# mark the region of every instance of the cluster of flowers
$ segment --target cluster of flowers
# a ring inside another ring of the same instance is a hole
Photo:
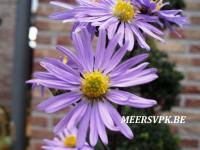
[[[63,55],[62,59],[46,58],[40,64],[48,71],[34,73],[34,79],[27,81],[35,86],[37,85],[51,89],[63,92],[39,104],[37,108],[47,113],[54,113],[69,106],[70,110],[66,115],[55,127],[53,131],[56,136],[53,140],[45,140],[45,144],[44,149],[55,150],[77,150],[75,149],[89,150],[97,144],[99,137],[103,144],[108,144],[108,140],[106,130],[118,131],[131,140],[133,138],[133,134],[127,124],[121,121],[122,119],[114,105],[130,106],[137,108],[147,108],[156,105],[156,101],[143,98],[122,90],[123,88],[135,86],[151,82],[158,77],[155,68],[147,68],[149,62],[142,62],[149,56],[146,54],[142,54],[123,60],[124,57],[127,52],[135,49],[135,47],[139,47],[150,50],[149,46],[146,42],[146,35],[162,41],[163,32],[159,29],[166,28],[173,30],[173,24],[181,26],[187,23],[187,19],[183,17],[180,10],[162,10],[163,7],[170,3],[163,3],[162,0],[83,0],[76,0],[79,5],[73,6],[65,3],[53,1],[52,4],[68,9],[66,11],[53,14],[49,17],[56,20],[63,20],[63,22],[75,22],[71,34],[72,41],[76,50],[75,53],[62,46],[57,46],[57,50]],[[94,36],[98,37],[97,46],[93,51],[92,42]]]

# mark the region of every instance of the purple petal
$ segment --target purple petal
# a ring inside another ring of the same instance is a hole
[[[85,114],[84,115],[84,116],[81,121],[80,124],[78,131],[77,138],[77,147],[80,148],[85,144],[87,134],[89,123],[90,116],[91,112],[91,106],[92,105],[88,104],[88,107]]]
[[[43,79],[52,79],[53,80],[57,78],[48,72],[36,72],[33,74],[34,78]]]
[[[77,76],[81,73],[77,72],[77,70],[72,69],[72,67],[67,64],[62,63],[62,62],[57,59],[53,58],[45,58],[45,60],[44,58],[42,62],[48,63],[56,66],[76,76]]]
[[[56,1],[51,1],[50,4],[54,5],[68,9],[73,9],[75,7],[69,4]]]
[[[64,90],[76,90],[80,87],[75,85],[69,84],[67,83],[58,79],[31,79],[33,80],[29,80],[25,83],[36,84],[34,85],[39,85],[50,88]]]
[[[99,113],[103,123],[104,123],[107,128],[113,131],[118,131],[118,128],[115,126],[111,116],[110,115],[109,110],[108,112],[107,108],[103,102],[99,102],[98,105],[98,107]]]
[[[152,37],[157,39],[163,42],[165,41],[160,37],[151,31],[148,27],[143,25],[142,23],[138,21],[137,23],[139,28],[145,33],[151,36]]]
[[[96,108],[95,111],[95,116],[96,124],[98,132],[98,134],[104,144],[107,145],[108,143],[108,139],[105,127],[102,121],[99,113],[98,108]]]
[[[148,54],[140,54],[142,55],[138,55],[131,58],[122,63],[115,68],[114,68],[110,74],[111,78],[112,77],[116,76],[122,73],[123,72],[124,72],[130,68],[136,65],[141,62],[148,57]]]
[[[117,21],[113,23],[108,27],[107,31],[108,33],[108,38],[111,40],[116,33],[117,28],[118,24],[118,21]]]
[[[114,55],[111,59],[107,66],[105,66],[105,69],[104,73],[106,73],[106,74],[114,69],[120,62],[126,53],[128,47],[128,43],[125,43]]]
[[[111,88],[107,94],[106,93],[106,98],[107,98],[113,102],[113,100],[117,100],[121,102],[122,103],[126,103],[124,102],[128,101],[130,94],[127,92],[126,92],[119,90],[111,90]]]
[[[85,114],[87,107],[86,103],[80,110],[80,108],[76,110],[76,111],[70,119],[67,125],[67,129],[71,131],[81,120]]]
[[[49,16],[50,19],[59,20],[69,20],[73,19],[74,21],[74,15],[75,15],[73,10],[68,10],[70,11],[62,12],[58,12],[54,13]]]
[[[91,69],[87,55],[87,54],[84,52],[88,50],[86,49],[85,48],[83,42],[84,42],[84,38],[83,40],[82,38],[79,34],[78,32],[73,32],[72,35],[73,42],[74,46],[76,49],[78,53],[78,59],[80,59],[80,63],[81,62],[83,66],[86,71],[92,71]]]
[[[85,59],[86,59],[88,64],[87,64],[89,68],[90,71],[94,70],[93,69],[94,57],[92,56],[94,56],[92,47],[91,38],[91,37],[87,29],[85,27],[80,31],[80,35],[83,42],[84,40],[83,45],[83,46],[85,50],[84,52],[86,57]]]
[[[131,28],[136,37],[138,42],[141,47],[146,49],[149,50],[150,50],[150,48],[146,42],[145,41],[144,37],[139,30],[139,29],[136,28],[135,25],[133,26],[131,26]]]
[[[123,45],[123,41],[125,32],[125,23],[121,22],[121,23],[118,29],[117,34],[120,34],[120,37],[118,42],[121,47]]]
[[[131,79],[128,81],[123,82],[123,81],[121,82],[119,82],[111,83],[112,88],[113,87],[127,87],[139,85],[143,84],[148,83],[158,78],[159,77],[155,74],[151,74],[149,75],[140,77]]]
[[[54,127],[53,131],[54,133],[58,133],[61,132],[65,127],[66,129],[66,126],[68,122],[73,115],[74,114],[75,114],[77,110],[85,109],[83,108],[86,106],[84,102],[80,102],[82,103],[77,104],[75,108],[72,108],[60,122]]]
[[[101,67],[102,68],[104,69],[110,61],[111,58],[114,52],[117,45],[117,43],[121,35],[117,34],[109,41],[109,42],[107,47],[105,51],[106,53],[106,55],[104,57],[104,62]]]
[[[68,83],[79,85],[80,85],[80,76],[76,76],[70,73],[65,70],[64,70],[58,66],[55,65],[57,64],[52,64],[45,62],[41,62],[40,64],[51,73],[59,79],[64,81]]]
[[[111,78],[111,82],[120,82],[130,80],[130,78],[136,77],[135,78],[141,74],[141,72],[150,64],[147,62],[145,62],[139,65],[124,72],[122,72],[117,76]]]
[[[111,18],[104,22],[100,27],[100,29],[107,29],[107,27],[114,23],[119,19],[112,17]]]
[[[112,117],[115,123],[119,128],[122,133],[128,138],[131,139],[133,138],[133,134],[131,130],[126,123],[122,122],[122,118],[118,112],[116,110],[111,104],[107,102],[106,105],[107,103],[108,110],[109,110]]]
[[[80,93],[74,92],[68,92],[70,93],[66,93],[56,96],[55,96],[46,100],[37,106],[37,107],[39,110],[43,110],[47,113],[50,113],[55,112],[61,109],[65,108],[74,103],[80,99],[82,95]]]
[[[148,108],[153,106],[157,104],[158,103],[154,100],[142,98],[137,96],[133,94],[132,93],[131,98],[130,96],[128,103],[127,101],[127,105],[132,106],[130,107],[141,108]]]
[[[108,94],[106,95],[107,99],[116,104],[126,106],[126,105],[137,108],[148,108],[153,106],[157,104],[157,102],[155,100],[147,99],[140,97],[128,92],[119,90],[110,90]]]
[[[103,62],[105,53],[106,39],[106,34],[105,30],[99,30],[99,35],[97,45],[96,51],[95,62],[94,68],[96,71],[99,67],[100,69],[100,67]]]
[[[69,50],[62,46],[58,46],[56,47],[58,51],[59,51],[65,55],[72,61],[74,61],[72,62],[78,65],[78,66],[82,66],[79,59],[77,57],[71,50]]]
[[[95,146],[98,140],[98,133],[96,125],[95,116],[95,109],[97,109],[96,104],[93,104],[92,110],[91,111],[90,126],[90,133],[89,137],[90,143],[92,146]]]
[[[129,24],[125,24],[125,42],[129,42],[127,43],[129,44],[127,49],[130,51],[133,50],[134,45],[135,41],[131,28],[130,29]]]

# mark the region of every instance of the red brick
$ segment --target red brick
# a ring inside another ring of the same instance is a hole
[[[47,138],[51,139],[53,137],[53,133],[49,131],[45,130],[40,130],[32,129],[31,134],[31,138],[42,139]]]
[[[42,141],[40,142],[37,141],[37,142],[34,141],[33,143],[32,140],[28,149],[29,150],[42,150],[43,141],[42,143]]]
[[[39,34],[37,37],[37,41],[36,39],[37,44],[50,44],[51,46],[51,36],[47,35],[43,35]]]
[[[35,58],[39,58],[43,59],[45,57],[53,57],[57,58],[61,56],[60,55],[58,51],[57,52],[55,47],[55,49],[50,49],[46,48],[48,49],[40,48],[38,48],[34,50],[34,56]]]
[[[187,65],[187,66],[191,64],[191,58],[190,57],[186,57],[179,55],[170,54],[169,56],[169,60],[174,63],[178,65],[185,65],[183,66]]]
[[[35,150],[43,150],[42,145],[43,147],[43,143],[35,143],[34,146]]]
[[[185,86],[182,88],[182,92],[185,93],[198,94],[200,93],[200,87],[196,86]]]
[[[69,46],[70,45],[71,46],[72,45],[71,41],[72,43],[71,39],[67,36],[58,36],[57,39],[57,44],[60,45],[65,45]]]
[[[33,65],[33,70],[36,71],[45,71],[45,69],[41,66],[39,62],[34,62]]]
[[[31,125],[35,126],[46,127],[48,122],[47,119],[48,118],[37,116],[32,116],[30,119]]]
[[[198,30],[184,29],[176,29],[176,33],[177,31],[181,36],[181,38],[180,38],[177,36],[176,35],[174,32],[171,32],[170,35],[171,38],[184,39],[192,39],[196,40],[200,39],[200,31]]]
[[[165,43],[158,42],[157,45],[158,49],[160,50],[168,53],[173,52],[183,52],[184,51],[184,47],[181,43],[173,42],[174,41],[170,42],[168,41]]]
[[[51,32],[55,31],[60,32],[69,33],[70,29],[71,31],[71,27],[70,23],[63,23],[60,21],[44,20],[36,20],[36,27],[41,31],[51,31]]]
[[[40,16],[47,17],[52,13],[54,12],[54,8],[49,6],[52,6],[49,4],[46,5],[40,5],[38,6],[37,15]]]
[[[184,38],[185,38],[184,29],[177,28],[175,31],[182,37],[178,37],[176,33],[174,32],[170,32],[170,37],[173,38],[181,38],[179,39]]]
[[[191,23],[194,24],[198,24],[199,26],[200,22],[200,16],[192,16],[190,19]]]
[[[185,29],[183,34],[185,39],[190,39],[199,40],[200,38],[200,31],[198,30],[187,30]]]
[[[190,52],[196,53],[200,53],[200,45],[192,45],[190,48]]]
[[[194,10],[192,11],[196,10],[199,10],[200,8],[200,2],[191,2],[191,1],[186,4],[188,5],[186,5],[188,10]]]
[[[192,64],[195,66],[200,66],[200,58],[193,58],[192,60]]]
[[[193,80],[200,81],[200,74],[199,76],[200,72],[189,72],[188,75],[188,79]]]
[[[190,148],[197,148],[198,146],[198,140],[194,139],[185,139],[181,140],[181,146],[187,148],[185,147]]]
[[[42,102],[42,100],[38,101],[39,98],[37,98],[37,101],[34,99],[34,100],[32,100],[33,102],[31,103],[31,109],[32,111],[36,111],[37,107],[38,104],[40,104]],[[44,100],[44,99],[43,99]]]
[[[50,92],[46,87],[44,90],[44,96],[41,95],[41,89],[39,88],[35,88],[31,91],[33,92],[31,93],[33,98],[36,99],[45,99],[49,98],[52,94]]]
[[[15,24],[15,12],[16,2],[14,1],[1,0],[0,3],[0,21],[1,19],[0,28],[0,54],[0,65],[1,63],[0,70],[0,90],[0,105],[4,107],[5,107],[6,110],[10,112],[11,108],[11,82],[13,75],[12,69],[14,64],[13,65],[14,43],[15,39],[14,38],[15,28],[14,30]]]
[[[185,106],[190,107],[200,107],[200,99],[198,100],[199,99],[194,100],[196,99],[186,99],[186,101]]]

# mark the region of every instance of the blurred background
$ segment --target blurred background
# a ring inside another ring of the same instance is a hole
[[[10,150],[8,149],[22,150],[26,149],[31,150],[41,150],[42,139],[52,137],[52,128],[65,113],[66,111],[59,112],[52,115],[47,115],[36,110],[35,106],[43,100],[51,96],[50,91],[45,91],[44,97],[41,97],[39,89],[32,90],[28,85],[25,85],[25,81],[31,78],[32,72],[42,70],[39,64],[40,59],[48,56],[57,57],[58,55],[55,50],[55,45],[60,44],[68,47],[72,47],[69,35],[71,24],[63,24],[58,21],[52,21],[48,19],[48,15],[59,9],[50,5],[48,0],[0,0],[0,150]],[[109,149],[113,150],[117,149],[122,150],[196,150],[200,150],[200,1],[198,0],[172,0],[172,8],[185,8],[184,14],[189,17],[191,24],[184,29],[176,29],[183,38],[179,38],[174,34],[166,30],[166,43],[153,42],[149,38],[149,43],[153,48],[149,59],[154,67],[158,68],[160,78],[154,83],[139,87],[132,90],[137,90],[139,94],[158,100],[159,104],[156,108],[145,111],[141,110],[135,110],[126,108],[120,111],[125,115],[182,115],[187,116],[187,124],[160,125],[156,124],[148,125],[130,125],[134,131],[136,139],[130,142],[122,137],[114,134],[109,134],[110,142]],[[63,1],[74,4],[74,0],[63,0]],[[97,149],[103,149],[100,145]]]

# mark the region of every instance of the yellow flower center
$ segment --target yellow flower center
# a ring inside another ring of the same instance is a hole
[[[122,21],[127,22],[131,20],[135,15],[135,11],[133,7],[130,2],[129,0],[128,2],[121,0],[117,0],[117,4],[113,7],[113,15],[115,16]]]
[[[152,3],[157,3],[159,1],[157,0],[151,0]]]
[[[75,147],[76,147],[76,136],[72,135],[68,136],[67,136],[64,141],[65,148],[66,147],[72,147],[70,148]]]
[[[156,10],[160,10],[162,6],[163,2],[163,0],[151,0],[152,3],[156,3]]]
[[[64,64],[67,64],[68,60],[67,56],[64,56],[63,61]]]
[[[107,91],[109,87],[109,77],[104,75],[100,72],[99,71],[95,71],[91,73],[84,73],[83,76],[84,79],[82,81],[81,89],[84,95],[90,99],[97,99],[104,95]]]

